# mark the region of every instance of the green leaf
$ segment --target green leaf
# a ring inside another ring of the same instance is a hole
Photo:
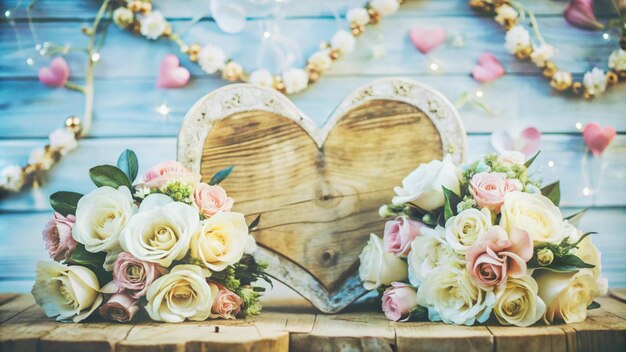
[[[564,220],[566,220],[574,226],[578,226],[580,221],[584,215],[585,215],[588,210],[588,208],[586,208],[569,216],[564,218]]]
[[[260,222],[261,214],[259,214],[248,226],[249,231],[251,231],[255,230],[259,223]]]
[[[444,221],[447,221],[451,217],[456,215],[457,206],[461,201],[461,197],[456,194],[452,191],[448,189],[444,186],[442,186],[444,194],[445,201],[444,202]]]
[[[221,170],[214,175],[209,182],[209,185],[216,185],[220,183],[226,179],[229,176],[233,170],[234,166],[230,166],[226,168],[222,170]]]
[[[553,183],[548,185],[541,189],[541,193],[548,198],[557,206],[559,205],[560,201],[560,185],[559,181],[557,181]]]
[[[535,155],[525,162],[524,165],[527,168],[529,168],[534,162],[540,153],[540,151],[538,151]]]
[[[592,301],[592,302],[587,308],[587,310],[591,310],[601,308],[601,304],[596,301]]]
[[[534,269],[536,269],[541,270],[539,269],[544,269],[559,273],[572,272],[578,272],[579,268],[569,265],[565,265],[557,264],[553,262],[553,263],[548,266],[543,267],[539,266]]]
[[[79,243],[70,257],[71,262],[75,264],[86,266],[90,266],[94,268],[98,268],[101,267],[105,260],[106,256],[105,252],[92,253],[86,250],[85,246]]]
[[[117,167],[125,173],[128,178],[132,183],[136,179],[138,172],[138,159],[133,150],[125,149],[120,155],[117,161]]]
[[[100,187],[105,186],[109,186],[117,189],[117,188],[121,186],[125,186],[129,188],[129,190],[132,189],[131,182],[124,172],[118,168],[114,166],[108,165],[101,165],[92,168],[88,171],[91,179],[96,186]]]
[[[57,212],[66,217],[68,214],[75,215],[76,210],[78,201],[83,195],[79,193],[73,192],[60,191],[53,193],[50,197],[50,203],[53,209]]]
[[[559,264],[568,266],[572,266],[578,268],[593,268],[596,266],[591,264],[586,263],[581,259],[577,256],[572,254],[568,254],[559,259]]]

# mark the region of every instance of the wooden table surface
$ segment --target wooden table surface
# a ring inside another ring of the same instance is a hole
[[[590,311],[586,322],[567,325],[535,326],[527,328],[505,327],[489,324],[471,327],[425,322],[397,323],[388,321],[382,313],[369,311],[357,306],[347,312],[334,315],[324,315],[305,308],[286,308],[274,303],[253,320],[190,322],[175,324],[156,323],[141,319],[133,324],[115,324],[95,321],[87,323],[61,323],[46,317],[30,295],[0,294],[0,351],[27,352],[31,351],[54,352],[87,351],[91,352],[122,351],[324,351],[509,351],[626,351],[626,303],[608,296],[598,299],[603,308]]]

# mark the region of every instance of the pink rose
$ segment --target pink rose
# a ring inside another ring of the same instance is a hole
[[[514,191],[521,191],[523,187],[522,183],[516,179],[507,179],[505,173],[487,172],[482,172],[474,175],[470,181],[470,193],[480,208],[487,208],[498,214],[503,203],[504,196],[508,193]]]
[[[476,242],[470,247],[466,253],[467,269],[471,277],[482,287],[491,287],[505,284],[508,276],[518,278],[526,274],[527,269],[526,262],[531,259],[533,252],[533,244],[527,232],[519,230],[515,230],[508,234],[501,226],[495,226],[490,229]]]
[[[211,291],[214,298],[213,304],[211,310],[211,318],[235,319],[240,312],[244,301],[237,295],[223,286],[212,282],[210,282]]]
[[[385,225],[383,238],[385,251],[401,257],[406,257],[411,249],[410,243],[418,236],[421,234],[420,229],[425,226],[423,223],[408,218],[404,216],[400,216],[392,221],[388,221]]]
[[[165,161],[154,166],[145,173],[144,178],[144,186],[150,188],[160,188],[166,185],[170,182],[177,181],[185,184],[194,185],[200,182],[201,176],[191,171],[175,161]]]
[[[107,302],[99,308],[99,314],[104,318],[108,320],[115,321],[123,323],[131,321],[140,308],[136,300],[130,294],[118,293],[111,296]]]
[[[389,320],[396,321],[405,321],[409,319],[411,311],[417,304],[417,292],[415,288],[407,284],[398,282],[393,282],[390,287],[385,290],[382,297],[382,309],[385,315]]]
[[[72,228],[76,219],[74,215],[69,214],[65,217],[56,211],[53,217],[46,225],[43,231],[43,238],[50,257],[56,261],[68,260],[75,249],[77,245],[77,243],[72,236]]]
[[[122,252],[118,256],[114,264],[113,271],[113,281],[117,288],[117,293],[127,291],[130,296],[137,299],[145,295],[149,285],[159,277],[167,272],[167,270],[155,263],[141,261],[130,254],[126,252]]]
[[[200,210],[200,213],[206,217],[210,217],[219,211],[229,211],[233,208],[234,201],[232,198],[228,197],[225,190],[219,185],[212,186],[205,183],[199,183],[194,192],[194,199],[196,204]]]

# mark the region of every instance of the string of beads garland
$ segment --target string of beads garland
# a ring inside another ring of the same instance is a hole
[[[556,52],[555,47],[546,43],[539,30],[537,22],[533,14],[522,7],[519,3],[509,0],[469,0],[469,5],[474,9],[492,16],[506,31],[505,44],[509,52],[521,60],[529,60],[542,70],[543,75],[550,80],[551,87],[557,91],[587,98],[592,98],[603,94],[607,88],[620,82],[626,81],[626,52],[624,47],[613,50],[608,59],[608,73],[600,68],[594,67],[583,75],[582,80],[575,80],[571,72],[559,69],[551,59]],[[535,44],[524,24],[527,16],[539,45]],[[626,47],[626,34],[619,43]]]
[[[154,10],[150,0],[121,1],[121,6],[116,9],[113,14],[114,23],[120,27],[153,40],[163,37],[171,40],[178,44],[182,53],[188,55],[190,61],[198,63],[201,69],[208,74],[219,74],[225,80],[234,82],[239,81],[247,82],[275,89],[285,94],[293,94],[303,91],[311,84],[319,80],[323,72],[329,69],[333,62],[337,60],[343,55],[354,50],[355,38],[361,34],[367,26],[378,23],[381,19],[396,12],[403,0],[371,0],[362,7],[351,8],[347,13],[346,17],[350,25],[350,31],[344,30],[337,31],[329,42],[320,42],[320,50],[308,57],[306,66],[302,68],[291,68],[275,76],[268,70],[263,68],[248,72],[235,60],[227,57],[226,53],[219,47],[209,44],[201,45],[197,43],[188,44],[176,33],[172,29],[170,24],[159,11]]]

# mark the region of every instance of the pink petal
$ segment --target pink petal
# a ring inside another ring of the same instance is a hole
[[[604,27],[603,23],[598,22],[595,16],[593,8],[593,0],[572,0],[564,12],[564,16],[567,22],[574,26],[581,28],[598,30]]]

